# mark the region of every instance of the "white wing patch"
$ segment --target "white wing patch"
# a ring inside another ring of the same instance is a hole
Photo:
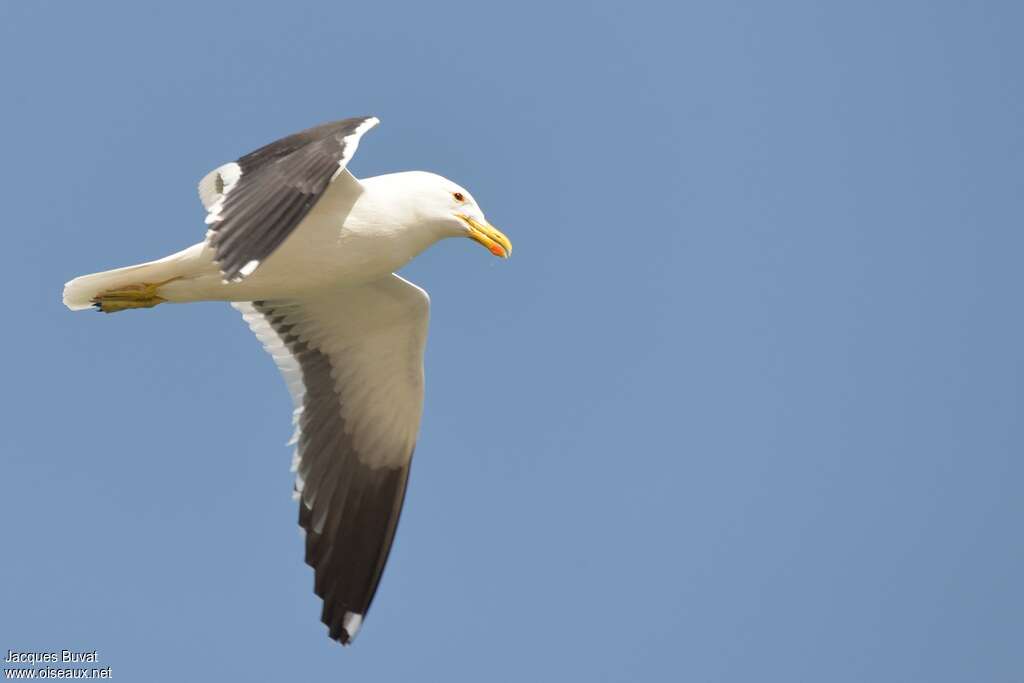
[[[242,276],[247,276],[256,270],[260,263],[259,259],[253,259],[246,263],[239,271]]]
[[[354,640],[362,624],[362,615],[354,612],[345,612],[343,619],[343,626],[349,634],[351,640]]]
[[[242,175],[241,166],[235,162],[230,162],[215,169],[202,178],[198,186],[199,197],[208,214],[205,222],[209,224],[219,221],[224,199],[229,192],[236,186]]]

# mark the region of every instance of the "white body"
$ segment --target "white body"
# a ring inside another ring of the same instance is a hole
[[[292,234],[252,275],[239,282],[226,283],[213,259],[214,251],[206,240],[157,261],[76,278],[65,285],[64,302],[74,310],[89,308],[97,292],[144,281],[153,283],[167,282],[159,288],[159,296],[168,302],[221,301],[246,301],[288,298],[329,287],[341,289],[381,278],[399,269],[437,240],[464,234],[460,228],[424,214],[422,198],[436,196],[437,175],[419,172],[396,173],[357,180],[343,170],[348,179],[338,178]],[[400,185],[402,194],[393,192]]]

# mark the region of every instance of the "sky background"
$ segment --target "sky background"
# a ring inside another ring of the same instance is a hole
[[[1024,495],[1024,324],[1021,317],[1024,193],[1024,8],[1013,2],[401,3],[61,3],[0,1],[3,148],[0,181],[4,210],[5,373],[0,403],[0,650],[93,650],[121,681],[242,680],[1020,682],[1024,676]],[[404,515],[376,601],[354,647],[343,649],[326,638],[291,499],[289,398],[274,366],[232,308],[212,302],[106,316],[63,309],[61,284],[76,275],[160,257],[202,239],[205,225],[194,185],[208,170],[276,138],[327,120],[367,113],[381,117],[350,166],[358,177],[409,169],[435,170],[468,187],[516,248],[504,263],[467,239],[440,243],[402,272],[433,295],[425,414]]]

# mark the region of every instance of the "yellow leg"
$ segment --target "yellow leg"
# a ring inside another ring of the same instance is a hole
[[[123,286],[119,288],[104,291],[96,295],[93,301],[94,306],[99,310],[105,313],[113,313],[136,308],[146,308],[153,307],[167,300],[157,295],[157,290],[162,286],[180,278],[175,277],[158,283],[142,283]]]

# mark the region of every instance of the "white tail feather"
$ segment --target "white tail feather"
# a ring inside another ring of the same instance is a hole
[[[183,267],[187,263],[186,257],[196,249],[193,247],[158,260],[78,277],[64,284],[63,302],[70,310],[82,310],[92,308],[97,295],[105,291],[143,283],[155,283],[162,282],[184,274]]]

